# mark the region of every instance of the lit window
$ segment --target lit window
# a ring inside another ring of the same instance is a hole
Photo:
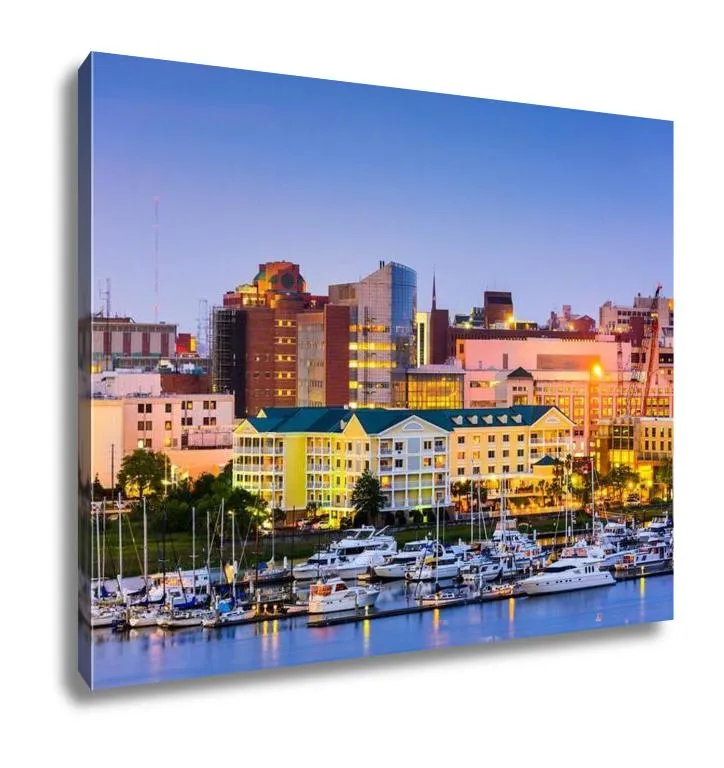
[[[165,421],[165,426],[164,424],[165,431],[171,431],[172,427],[172,422],[170,421]]]

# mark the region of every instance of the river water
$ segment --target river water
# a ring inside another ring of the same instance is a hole
[[[554,595],[515,598],[327,627],[307,627],[307,617],[270,620],[255,624],[217,629],[191,628],[167,632],[154,628],[136,630],[123,634],[107,630],[94,630],[93,635],[93,687],[103,688],[163,681],[436,648],[495,642],[538,636],[667,620],[673,618],[673,575],[666,575],[619,582],[612,586]],[[414,593],[401,582],[385,586],[376,606],[382,610],[414,603]]]

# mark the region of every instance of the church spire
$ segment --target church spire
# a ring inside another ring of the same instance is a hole
[[[432,310],[436,310],[436,294],[435,273],[433,269],[432,295],[432,304],[431,308]]]

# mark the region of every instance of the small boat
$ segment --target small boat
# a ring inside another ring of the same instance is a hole
[[[308,606],[309,614],[326,613],[374,606],[381,590],[377,587],[367,586],[348,586],[341,578],[333,578],[326,581],[319,581],[310,587]]]
[[[435,581],[447,579],[453,579],[458,577],[462,563],[458,556],[450,552],[446,552],[439,556],[430,555],[419,565],[409,566],[405,574],[405,578],[407,582],[430,581]]]
[[[610,571],[601,569],[599,560],[594,558],[562,558],[543,569],[541,573],[522,580],[519,585],[527,595],[531,595],[570,591],[611,585],[615,584],[615,580]]]
[[[158,625],[158,618],[162,616],[163,612],[157,608],[149,608],[145,610],[132,610],[129,616],[128,621],[129,627],[134,629]]]
[[[444,589],[424,596],[418,599],[419,603],[424,606],[441,606],[459,604],[463,603],[469,600],[470,596],[467,592],[463,592],[457,589]]]
[[[202,626],[206,628],[218,628],[226,626],[231,626],[247,622],[257,616],[255,608],[238,607],[231,610],[220,613],[216,613],[202,618]]]
[[[203,619],[208,613],[205,611],[175,611],[158,617],[156,625],[163,629],[168,630],[188,627],[201,626]]]
[[[117,608],[91,608],[91,626],[93,629],[104,628],[112,628],[125,621],[125,611]]]

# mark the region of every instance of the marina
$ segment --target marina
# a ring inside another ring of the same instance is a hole
[[[592,525],[591,534],[544,549],[536,537],[503,520],[488,540],[445,542],[438,534],[400,547],[393,534],[373,527],[348,530],[300,564],[284,563],[283,569],[267,563],[270,573],[295,573],[295,579],[254,580],[265,568],[249,571],[200,569],[116,580],[115,595],[110,582],[94,583],[94,597],[89,616],[100,687],[199,674],[270,667],[456,645],[667,619],[673,613],[673,527],[660,522],[651,529],[625,530],[616,525]],[[372,648],[372,625],[382,627]]]
[[[531,597],[513,597],[441,607],[419,605],[404,583],[384,584],[373,615],[334,614],[316,618],[321,624],[311,627],[308,615],[258,616],[239,625],[210,629],[199,627],[166,631],[158,627],[118,633],[109,628],[94,630],[92,639],[96,663],[95,686],[107,687],[270,668],[436,648],[495,643],[507,640],[668,620],[673,617],[673,575],[662,574],[652,578],[623,579],[610,587]]]

